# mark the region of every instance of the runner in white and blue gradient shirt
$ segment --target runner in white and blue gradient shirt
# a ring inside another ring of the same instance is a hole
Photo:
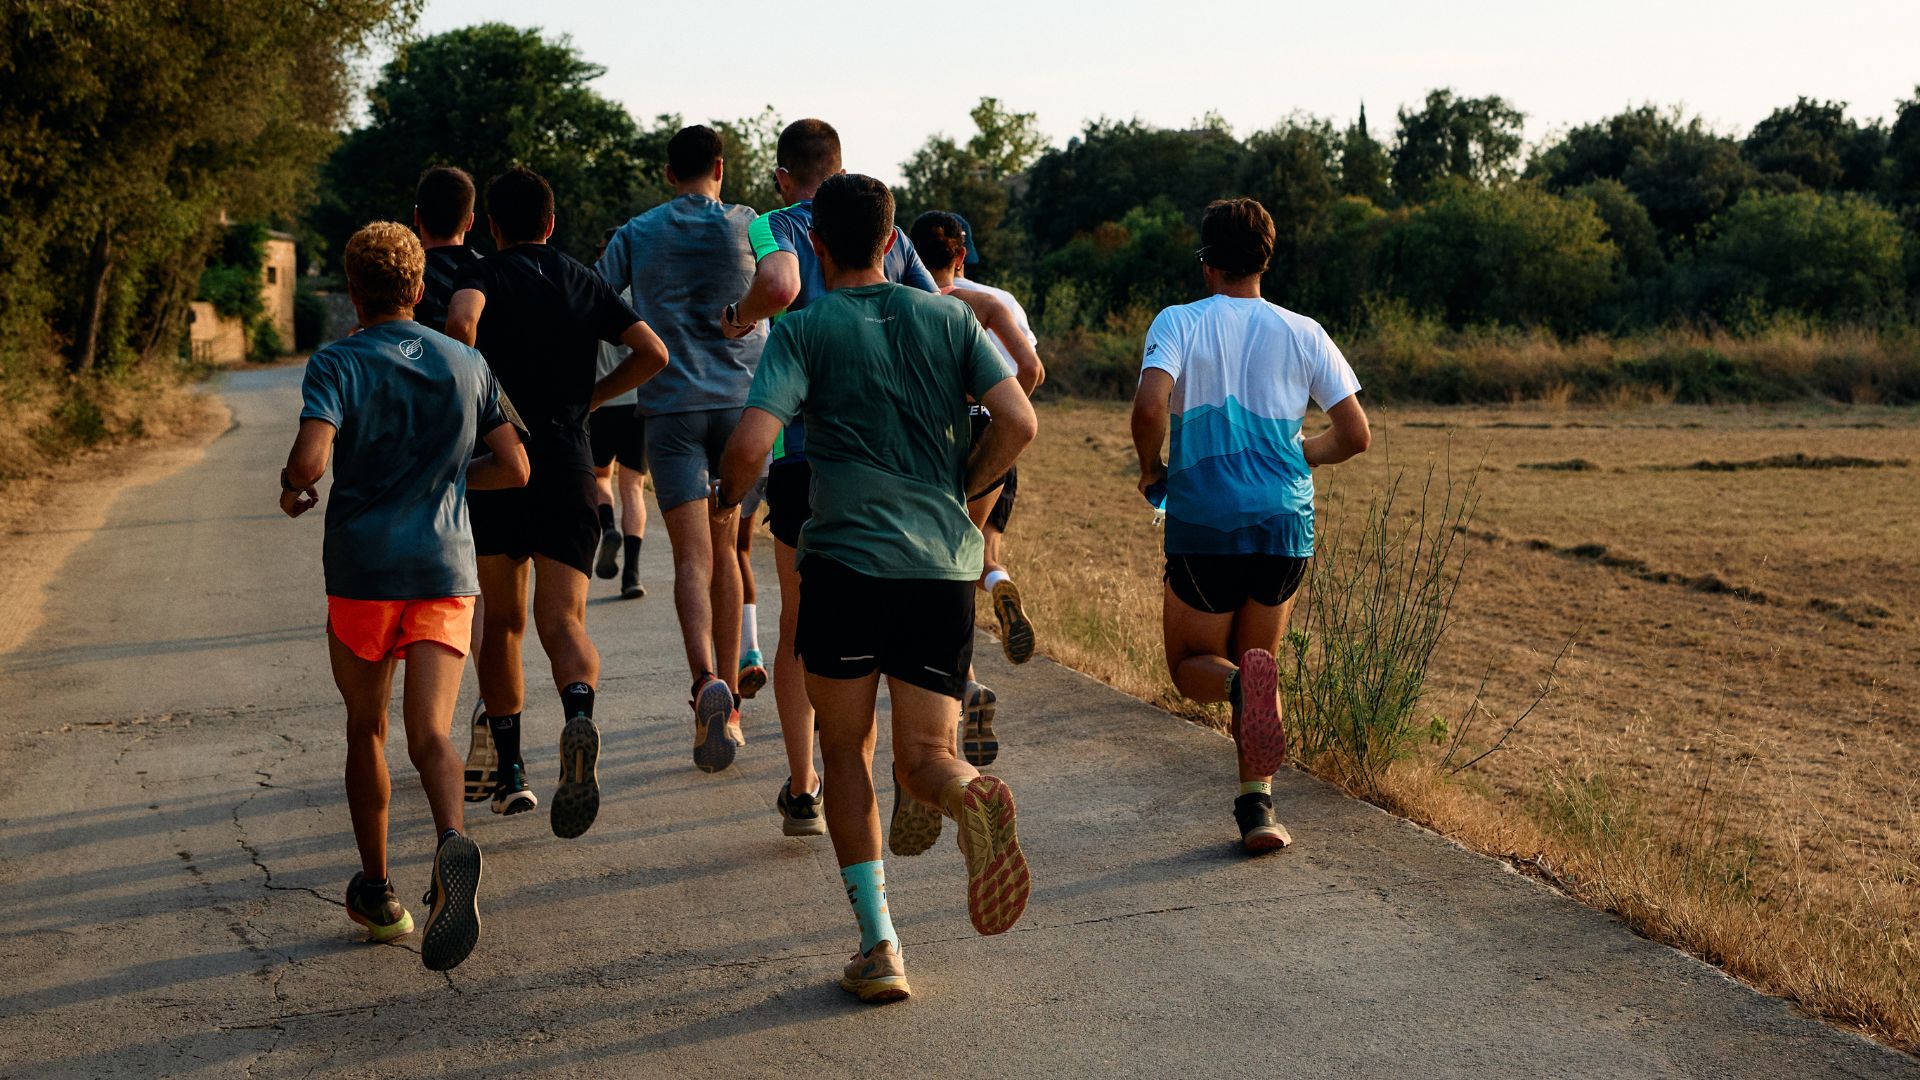
[[[1277,692],[1276,651],[1314,544],[1313,467],[1344,461],[1368,448],[1370,435],[1352,368],[1318,323],[1266,301],[1259,287],[1275,246],[1273,221],[1258,201],[1236,198],[1211,204],[1203,220],[1200,257],[1209,297],[1163,310],[1148,331],[1132,421],[1143,495],[1166,514],[1166,561],[1163,627],[1169,670],[1182,695],[1197,701],[1231,703],[1241,785],[1234,811],[1246,850],[1253,853],[1276,850],[1292,841],[1273,813],[1271,777],[1287,758]],[[1302,432],[1310,401],[1325,411],[1332,427],[1308,439]],[[1159,455],[1171,432],[1170,461]]]

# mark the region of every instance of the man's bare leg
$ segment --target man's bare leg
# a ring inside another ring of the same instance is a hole
[[[775,696],[793,789],[797,792],[810,792],[819,789],[819,778],[813,766],[814,708],[809,697],[809,685],[803,664],[794,651],[800,600],[800,579],[796,566],[797,550],[776,540],[775,560],[780,583],[781,607],[774,671]]]
[[[394,660],[367,661],[355,654],[328,629],[327,638],[332,672],[347,711],[347,747],[345,763],[345,785],[354,835],[366,880],[387,881],[387,829],[391,789],[385,754],[389,702],[394,666]]]
[[[582,835],[596,819],[600,800],[596,769],[601,740],[592,716],[600,668],[600,658],[585,629],[585,610],[589,581],[584,572],[538,553],[534,557],[533,620],[560,695],[565,722],[560,738],[560,775],[549,820],[555,835],[570,839]]]
[[[623,548],[621,571],[623,597],[631,599],[645,595],[645,588],[639,581],[637,561],[647,524],[647,513],[645,495],[645,471],[622,464],[618,469],[619,514]]]

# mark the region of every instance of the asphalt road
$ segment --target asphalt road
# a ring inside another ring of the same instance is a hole
[[[920,858],[889,860],[890,893],[917,996],[907,1004],[863,1008],[834,985],[857,936],[827,841],[783,838],[772,802],[784,773],[769,696],[748,706],[749,744],[728,773],[695,771],[663,529],[655,521],[643,559],[651,597],[626,603],[597,581],[588,622],[605,658],[601,696],[603,811],[585,838],[556,841],[543,814],[470,820],[486,855],[481,946],[450,975],[427,972],[409,947],[365,945],[338,902],[356,862],[341,787],[341,710],[324,657],[319,514],[291,523],[276,513],[274,477],[296,423],[298,368],[232,373],[219,384],[237,421],[196,466],[118,497],[104,526],[73,554],[50,594],[45,625],[0,667],[0,1076],[815,1076],[1920,1077],[1920,1062],[1812,1020],[1490,861],[1295,773],[1282,778],[1275,800],[1298,845],[1254,862],[1236,852],[1231,752],[1225,741],[1045,661],[1010,670],[984,641],[981,673],[1002,695],[1002,774],[1016,790],[1036,887],[1014,932],[983,940],[966,923],[962,862],[950,839]],[[404,901],[425,889],[431,825],[396,731],[393,870]],[[554,784],[558,713],[538,649],[529,649],[529,767],[543,796]],[[776,605],[770,568],[762,572],[765,627]]]

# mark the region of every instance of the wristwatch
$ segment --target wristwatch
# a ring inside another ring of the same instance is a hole
[[[710,487],[711,497],[716,508],[723,511],[734,509],[740,505],[740,501],[736,500],[730,503],[724,500],[722,493],[723,487],[721,479],[716,477],[711,480]]]
[[[737,303],[729,303],[723,311],[723,319],[728,327],[732,329],[749,329],[754,325],[750,323],[742,323],[737,320]]]
[[[289,483],[288,469],[283,467],[279,475],[279,481],[283,492],[290,493],[298,493],[304,490]]]

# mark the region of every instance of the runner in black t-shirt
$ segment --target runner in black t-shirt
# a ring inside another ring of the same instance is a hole
[[[426,252],[424,295],[415,310],[415,321],[444,333],[449,305],[460,270],[481,257],[465,245],[465,236],[474,224],[475,189],[470,175],[454,166],[436,166],[423,173],[417,185],[413,224]]]
[[[667,366],[666,349],[656,334],[594,272],[546,244],[553,228],[553,195],[544,178],[518,167],[492,180],[487,193],[489,227],[500,254],[468,265],[458,278],[448,317],[448,335],[479,347],[527,428],[533,478],[525,488],[468,501],[485,609],[482,646],[476,664],[489,725],[499,758],[499,781],[492,800],[495,813],[512,814],[535,807],[520,752],[519,719],[524,703],[521,655],[528,605],[529,563],[534,567],[533,620],[561,695],[566,722],[561,741],[561,774],[550,817],[554,834],[571,839],[585,832],[598,813],[597,761],[599,736],[591,718],[600,659],[583,626],[589,576],[599,532],[586,416],[595,406],[644,382]],[[598,343],[603,340],[628,346],[632,354],[604,378],[597,378]]]

